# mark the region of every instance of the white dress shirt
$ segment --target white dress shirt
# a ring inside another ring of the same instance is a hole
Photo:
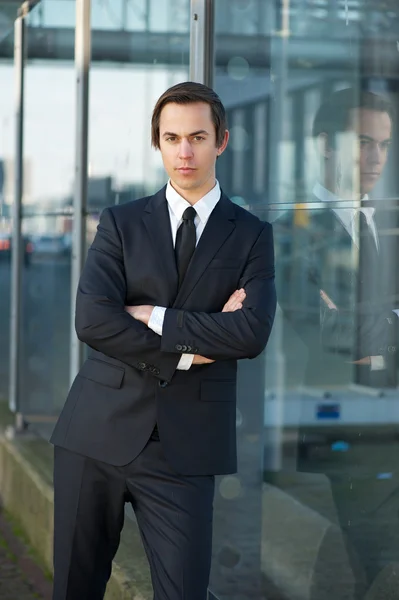
[[[194,222],[196,229],[196,243],[197,245],[209,218],[220,198],[221,192],[218,180],[215,185],[205,196],[195,203],[194,207],[197,213]],[[184,211],[192,205],[177,193],[169,181],[166,190],[166,198],[168,205],[173,243],[175,246],[177,231],[182,222],[182,218]],[[166,310],[165,307],[156,306],[153,310],[148,325],[149,328],[159,335],[162,335],[164,318]],[[178,370],[186,370],[190,369],[194,358],[194,354],[182,354],[181,358],[177,367]]]

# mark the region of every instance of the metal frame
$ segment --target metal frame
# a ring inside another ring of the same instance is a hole
[[[214,23],[215,5],[214,0],[191,0],[190,15],[190,80],[213,87],[214,56]]]
[[[91,59],[91,0],[76,0],[76,26],[75,49],[76,89],[76,119],[75,150],[75,187],[73,207],[73,225],[71,279],[71,310],[70,381],[72,383],[83,362],[84,354],[84,346],[77,338],[75,330],[75,310],[76,292],[86,253],[86,224],[88,177],[88,145],[89,75]]]
[[[15,99],[15,152],[14,187],[12,245],[11,276],[11,304],[10,327],[10,365],[9,404],[10,410],[16,414],[14,431],[21,431],[25,428],[20,406],[20,340],[22,309],[21,287],[22,279],[22,264],[23,254],[21,228],[22,220],[23,180],[24,176],[23,169],[24,117],[24,73],[26,49],[26,28],[25,17],[30,8],[26,2],[20,9],[14,27],[14,64],[16,80]]]

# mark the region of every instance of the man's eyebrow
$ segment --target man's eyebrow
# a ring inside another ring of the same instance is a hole
[[[373,141],[371,142],[377,141],[372,137],[367,135],[361,134],[359,134],[359,139],[361,139],[367,141]],[[392,138],[391,137],[386,139],[379,143],[388,143],[392,142]]]
[[[209,133],[205,130],[199,130],[189,134],[189,137],[192,137],[201,134],[205,135],[209,135]],[[162,137],[181,137],[177,134],[172,132],[170,132],[167,131],[162,134]]]

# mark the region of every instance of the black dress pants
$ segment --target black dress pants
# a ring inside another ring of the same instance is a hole
[[[150,567],[155,600],[206,600],[211,561],[214,476],[181,476],[172,471],[162,454],[161,442],[151,439],[140,455],[128,466],[116,467],[78,455],[59,447],[55,447],[54,490],[55,498],[54,521],[54,581],[53,600],[102,600],[112,568],[112,561],[117,551],[124,520],[124,504],[130,502],[134,510]]]

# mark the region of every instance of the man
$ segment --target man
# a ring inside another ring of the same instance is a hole
[[[379,211],[369,197],[384,170],[392,137],[393,109],[388,100],[374,93],[345,89],[332,94],[317,112],[313,126],[313,133],[320,169],[306,213],[293,211],[283,217],[274,228],[277,233],[289,231],[294,249],[289,261],[290,270],[286,280],[277,278],[279,296],[286,322],[298,333],[308,352],[306,370],[303,381],[307,389],[311,387],[338,395],[351,390],[354,375],[356,384],[362,384],[352,402],[359,418],[350,438],[341,421],[330,421],[328,436],[330,443],[349,439],[347,454],[329,453],[325,443],[318,448],[318,438],[323,430],[319,428],[315,437],[314,429],[298,424],[298,471],[325,473],[329,478],[337,516],[348,542],[348,552],[357,582],[354,598],[363,598],[365,591],[386,563],[397,559],[399,551],[396,541],[388,534],[392,523],[387,516],[387,504],[397,487],[395,477],[384,487],[379,480],[379,473],[396,470],[395,461],[391,461],[391,446],[378,446],[379,452],[372,451],[366,440],[375,415],[380,411],[378,395],[374,396],[374,411],[367,422],[361,412],[371,394],[365,393],[365,387],[378,389],[396,386],[396,318],[393,300],[396,292],[395,269],[391,269],[388,289],[381,275],[387,263],[397,256],[397,239],[386,240],[379,232],[376,218]],[[298,298],[293,288],[289,297],[283,289],[289,278],[301,278],[305,313],[297,310]],[[302,246],[295,242],[299,235]]]
[[[270,333],[275,312],[274,259],[271,227],[229,201],[215,179],[215,163],[228,144],[225,110],[217,94],[204,85],[187,82],[168,89],[157,102],[152,116],[152,144],[160,150],[170,183],[153,196],[104,210],[81,277],[77,295],[76,322],[77,336],[93,350],[76,378],[51,440],[55,447],[55,483],[54,600],[98,600],[103,598],[122,527],[125,501],[132,503],[150,565],[155,600],[206,600],[211,556],[212,508],[215,475],[236,471],[235,406],[237,359],[255,357],[263,351]]]
[[[349,207],[341,208],[337,204],[330,214],[334,220],[334,230],[337,242],[349,258],[355,248],[359,251],[357,264],[346,270],[350,273],[351,284],[347,281],[337,282],[348,291],[344,303],[344,313],[353,316],[353,327],[348,328],[353,335],[354,364],[356,365],[356,382],[373,387],[388,387],[393,385],[395,366],[388,350],[396,333],[390,326],[394,321],[394,316],[387,306],[387,295],[381,288],[382,282],[380,278],[384,262],[384,241],[378,234],[376,222],[375,208],[369,196],[382,174],[386,163],[391,142],[393,119],[393,108],[390,102],[383,97],[368,91],[357,92],[351,88],[337,91],[331,99],[320,107],[313,124],[313,133],[321,158],[320,181],[316,183],[313,191],[316,199],[326,203],[347,200],[352,201]],[[338,322],[339,307],[329,305],[329,296],[321,288],[320,293],[321,301],[324,305],[325,326],[323,330],[326,344],[334,350],[331,334],[338,329],[331,325]],[[341,319],[339,336],[344,335],[345,326]],[[340,339],[335,334],[335,339],[338,344]],[[326,324],[332,316],[330,326]],[[348,292],[353,295],[351,302]]]
[[[373,387],[390,387],[394,376],[392,345],[389,341],[396,335],[392,326],[396,318],[387,302],[388,290],[381,291],[380,276],[390,250],[378,234],[375,217],[375,208],[368,196],[383,173],[391,141],[393,110],[389,101],[375,93],[345,89],[334,93],[320,107],[313,123],[313,135],[319,160],[319,177],[313,188],[313,195],[306,210],[288,211],[276,226],[276,231],[290,234],[292,246],[288,261],[279,274],[279,296],[285,314],[308,348],[309,355],[305,383],[318,386],[321,377],[324,384],[335,385],[352,380],[352,365],[356,365],[356,382]],[[302,284],[303,302],[298,296],[298,279],[305,280]],[[318,202],[317,208],[312,208],[312,202]]]

